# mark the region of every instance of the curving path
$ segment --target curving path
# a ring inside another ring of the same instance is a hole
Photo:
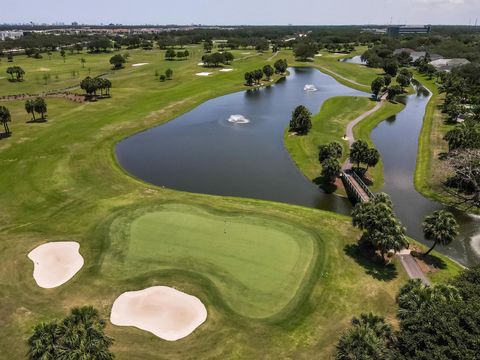
[[[422,271],[414,257],[411,255],[410,250],[403,250],[396,255],[400,260],[408,275],[412,279],[420,279],[424,285],[431,285],[430,281]]]
[[[362,87],[370,89],[370,86],[360,83],[348,78],[341,75],[325,67],[318,65],[316,65],[321,71],[329,73],[334,76],[358,86],[362,86]]]
[[[360,116],[348,123],[345,134],[348,140],[349,146],[350,148],[355,141],[354,137],[353,128],[359,123],[369,116],[378,111],[383,105],[386,99],[386,95],[383,95],[381,98],[372,109],[360,115]],[[347,157],[347,159],[342,166],[343,170],[351,169],[352,165]]]

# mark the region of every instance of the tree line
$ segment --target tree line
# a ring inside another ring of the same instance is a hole
[[[110,80],[105,78],[99,77],[93,78],[88,76],[80,82],[80,88],[86,92],[88,98],[92,100],[97,100],[97,91],[101,91],[100,97],[110,96],[110,91],[112,84]]]
[[[180,51],[176,51],[172,49],[167,49],[165,53],[165,59],[170,60],[170,61],[175,59],[176,58],[179,60],[184,60],[189,58],[190,54],[188,50]]]
[[[202,60],[203,66],[208,67],[217,67],[221,65],[219,64],[229,64],[234,60],[234,56],[233,54],[229,52],[225,52],[221,53],[219,52],[215,52],[217,53],[210,54],[206,54],[202,56]]]
[[[461,205],[467,208],[480,208],[480,161],[480,113],[480,65],[471,63],[454,69],[449,73],[443,73],[440,77],[441,82],[440,91],[446,94],[441,110],[446,114],[446,123],[454,126],[445,134],[444,139],[448,145],[448,151],[440,155],[440,159],[445,161],[450,171],[450,175],[444,180],[444,190],[453,197],[456,205]]]
[[[265,74],[265,76],[267,81],[271,81],[272,76],[276,73],[277,74],[285,74],[289,65],[285,59],[279,59],[274,63],[274,67],[268,64],[261,69],[259,69],[244,73],[244,78],[247,86],[259,85]]]
[[[480,265],[478,265],[470,269],[466,269],[447,283],[429,286],[424,286],[419,279],[410,280],[399,291],[396,300],[398,306],[397,317],[399,324],[398,331],[381,316],[370,313],[364,313],[352,319],[351,327],[342,334],[336,346],[336,360],[359,359],[384,360],[450,360],[454,359],[463,360],[477,359],[480,352]]]

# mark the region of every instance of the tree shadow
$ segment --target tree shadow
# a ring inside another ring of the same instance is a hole
[[[367,176],[368,170],[362,167],[358,168],[360,169],[354,168],[348,172],[346,173],[350,173],[355,172],[365,184],[365,185],[370,186],[372,186],[374,181]]]
[[[324,177],[320,176],[314,179],[313,178],[313,183],[320,187],[325,193],[330,194],[335,193],[333,192],[337,191],[338,187],[336,184],[337,183],[331,183],[325,180]]]
[[[371,276],[375,279],[381,281],[392,281],[398,277],[398,272],[395,265],[391,263],[386,265],[381,263],[375,260],[375,255],[369,256],[368,257],[361,252],[359,244],[349,244],[344,247],[344,253],[356,261],[356,263],[364,268],[366,273]]]
[[[442,270],[446,269],[448,267],[447,266],[446,262],[442,259],[434,255],[430,254],[426,256],[423,255],[423,253],[413,252],[412,250],[412,256],[413,256],[419,260],[424,262],[426,264],[431,268]]]
[[[33,119],[26,121],[27,124],[36,123],[44,123],[48,121],[46,117],[44,118],[42,118],[33,120]]]
[[[10,133],[12,132],[8,133],[2,132],[4,133],[0,133],[0,140],[7,138],[9,138],[10,137],[12,133]]]

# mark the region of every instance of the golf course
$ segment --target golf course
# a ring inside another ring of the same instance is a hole
[[[22,359],[27,352],[26,341],[37,323],[64,317],[73,306],[93,305],[108,320],[116,298],[125,293],[160,286],[170,287],[199,299],[206,309],[208,318],[190,334],[176,341],[167,341],[133,326],[117,326],[107,321],[106,333],[114,339],[112,351],[118,359],[149,359],[226,358],[230,359],[331,358],[339,335],[348,327],[353,316],[371,311],[393,321],[397,312],[396,294],[409,277],[395,256],[386,267],[363,258],[357,244],[362,232],[352,226],[350,217],[323,210],[264,200],[185,192],[151,184],[129,174],[118,163],[114,149],[122,140],[175,119],[211,99],[246,90],[243,74],[285,57],[291,66],[306,64],[295,61],[291,50],[282,50],[277,53],[233,50],[235,60],[228,65],[229,71],[199,66],[204,49],[198,45],[188,45],[189,57],[183,60],[165,60],[165,50],[119,50],[129,56],[124,68],[113,71],[109,60],[113,54],[72,53],[63,58],[56,52],[39,60],[16,55],[13,64],[25,69],[25,79],[21,83],[0,78],[0,96],[19,95],[19,99],[0,100],[11,112],[11,136],[0,138],[0,249],[0,349],[7,349],[10,359]],[[375,105],[366,97],[335,97],[326,101],[321,109],[314,109],[312,132],[303,138],[284,136],[285,147],[300,171],[311,181],[320,173],[317,145],[342,138],[348,123]],[[26,255],[41,244],[59,241],[77,242],[84,265],[69,281],[55,288],[40,288],[33,277],[34,265]],[[48,114],[45,122],[32,122],[20,94],[41,94],[66,87],[73,93],[84,94],[77,84],[88,75],[107,77],[112,83],[111,96],[94,101],[74,102],[67,99],[47,97]],[[337,61],[337,55],[322,52],[323,56],[308,64],[352,88],[368,92],[371,80],[381,71]],[[369,133],[379,123],[402,109],[403,105],[389,103],[354,129],[355,136],[372,144]],[[457,273],[461,266],[434,252],[446,265],[432,276],[432,281],[444,281]],[[382,164],[372,171],[376,191],[383,185]],[[265,86],[288,80],[288,75],[276,74]],[[162,81],[157,78],[168,69],[173,70],[172,80]],[[0,76],[6,75],[6,68],[12,64],[1,60]],[[197,149],[189,147],[193,158]],[[162,152],[161,158],[174,155]]]

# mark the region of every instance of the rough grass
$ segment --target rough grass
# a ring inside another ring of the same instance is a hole
[[[347,327],[352,316],[370,310],[393,319],[395,312],[395,294],[407,277],[398,264],[387,269],[373,265],[361,258],[352,248],[360,235],[353,229],[348,218],[317,210],[269,202],[183,193],[153,186],[129,177],[116,163],[113,153],[115,144],[127,136],[172,119],[213,97],[243,89],[243,73],[263,66],[271,55],[265,54],[234,62],[230,73],[217,73],[207,78],[196,77],[201,50],[190,46],[191,60],[166,62],[161,51],[131,51],[130,63],[148,62],[152,64],[136,68],[129,66],[108,76],[113,81],[112,98],[93,103],[77,104],[58,99],[48,99],[48,123],[28,124],[22,101],[1,102],[12,110],[12,137],[0,140],[0,205],[0,347],[11,359],[24,358],[26,351],[25,340],[37,322],[64,317],[71,307],[90,304],[98,308],[107,319],[115,297],[125,291],[156,285],[171,286],[198,296],[207,307],[209,319],[190,336],[175,343],[163,341],[146,332],[133,328],[108,326],[107,333],[115,338],[114,351],[118,359],[253,358],[331,358],[337,336]],[[231,310],[227,298],[211,278],[192,270],[188,263],[178,263],[176,269],[162,269],[145,263],[123,268],[122,248],[115,247],[110,236],[113,222],[127,212],[140,211],[172,202],[213,208],[218,211],[241,213],[246,217],[275,219],[284,224],[299,224],[315,235],[318,251],[315,256],[315,267],[295,298],[276,316],[261,320],[252,320]],[[45,290],[37,287],[32,277],[33,265],[25,254],[42,242],[71,239],[80,243],[86,265],[71,281],[57,289]],[[41,87],[27,73],[26,82],[8,89],[4,93],[23,92],[28,85],[34,92]],[[168,67],[174,68],[174,80],[161,83],[154,78],[155,68],[161,72]],[[62,66],[63,59],[26,60],[53,69]],[[99,66],[109,68],[107,55],[98,55]],[[88,61],[95,62],[96,54]]]

